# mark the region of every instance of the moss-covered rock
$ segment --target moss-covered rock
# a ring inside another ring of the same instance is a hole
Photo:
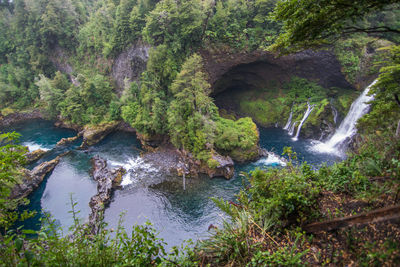
[[[217,177],[225,177],[226,179],[230,179],[233,177],[234,173],[234,163],[231,157],[227,156],[223,156],[219,154],[214,152],[211,157],[207,162],[203,162],[200,166],[200,172],[203,173],[207,174],[210,178]]]
[[[109,123],[105,123],[98,125],[88,125],[84,127],[83,134],[83,140],[81,145],[80,148],[86,148],[88,147],[96,144],[105,138],[105,137],[116,129],[119,123],[117,122],[111,122]]]
[[[42,113],[37,109],[21,111],[16,111],[8,108],[1,110],[0,119],[0,127],[4,127],[12,125],[21,122],[34,119],[43,119],[44,117]]]
[[[232,159],[228,156],[223,156],[215,151],[210,151],[208,160],[200,160],[195,158],[192,153],[185,150],[177,150],[179,157],[179,161],[175,168],[175,172],[180,176],[187,176],[196,177],[200,174],[207,174],[210,178],[217,177],[223,177],[227,179],[231,179],[234,174],[234,163]]]

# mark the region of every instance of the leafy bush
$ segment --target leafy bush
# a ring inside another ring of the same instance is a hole
[[[115,265],[124,266],[156,266],[165,261],[166,255],[163,240],[156,237],[156,233],[149,223],[142,226],[137,225],[132,228],[131,234],[128,234],[125,229],[121,226],[121,222],[116,230],[106,229],[104,223],[100,224],[102,228],[97,235],[90,235],[90,229],[87,225],[83,225],[76,220],[67,236],[63,236],[55,225],[50,219],[46,218],[47,224],[38,232],[26,230],[22,234],[18,234],[14,231],[10,231],[5,235],[0,237],[2,244],[0,248],[0,258],[3,264],[10,266],[22,265],[35,266],[63,266],[66,264],[70,266],[111,266]],[[36,238],[29,238],[26,234],[34,234]]]
[[[259,136],[257,127],[250,117],[240,118],[239,120],[235,121],[229,119],[219,118],[216,123],[217,132],[215,142],[216,148],[221,150],[230,151],[234,150],[238,148],[245,150],[253,147],[257,145]]]
[[[275,251],[272,252],[268,251],[257,251],[250,261],[247,266],[251,267],[266,266],[304,266],[304,261],[303,263],[302,257],[308,252],[306,250],[299,252],[296,251],[297,247],[293,246],[291,247],[280,247]]]
[[[253,210],[256,221],[266,227],[272,222],[274,224],[269,226],[277,230],[284,226],[294,222],[302,222],[307,220],[310,213],[316,204],[316,200],[319,190],[315,183],[316,178],[313,172],[309,172],[310,167],[305,164],[301,168],[275,169],[271,169],[266,172],[259,170],[252,171],[250,180],[251,186],[248,191],[249,197],[249,208]]]

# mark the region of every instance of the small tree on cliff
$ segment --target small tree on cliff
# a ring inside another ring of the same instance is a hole
[[[172,142],[176,147],[185,149],[194,153],[198,158],[202,158],[203,154],[213,148],[215,129],[215,124],[213,120],[217,113],[217,109],[209,95],[211,91],[210,85],[207,81],[207,76],[202,70],[202,60],[199,55],[195,54],[186,60],[180,72],[172,84],[170,89],[174,96],[174,100],[171,103],[168,110],[168,123],[169,133]]]

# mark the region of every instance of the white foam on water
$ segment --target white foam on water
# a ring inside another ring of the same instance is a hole
[[[274,166],[278,165],[282,166],[286,166],[286,162],[280,157],[274,153],[270,152],[268,152],[268,156],[262,158],[255,163],[257,165]]]
[[[32,152],[36,150],[40,149],[44,151],[48,151],[51,149],[41,145],[34,142],[25,142],[21,144],[24,146],[27,146],[29,150],[29,152]]]
[[[140,157],[133,157],[135,158],[130,158],[125,162],[120,162],[109,160],[108,159],[109,164],[113,167],[122,167],[126,170],[126,174],[123,177],[121,184],[121,186],[126,186],[134,183],[140,181],[141,178],[150,176],[149,175],[149,174],[153,174],[153,175],[159,172],[159,171],[156,167],[151,164],[147,163]]]

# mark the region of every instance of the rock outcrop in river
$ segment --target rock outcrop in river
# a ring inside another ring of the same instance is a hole
[[[196,177],[200,174],[207,174],[210,178],[217,177],[224,177],[228,179],[232,178],[234,174],[234,163],[232,159],[228,156],[223,156],[215,152],[214,152],[212,156],[212,160],[211,164],[195,159],[192,154],[184,150],[180,150],[182,151],[178,151],[180,160],[176,167],[175,166],[176,171],[179,176],[192,176]]]
[[[26,162],[26,164],[30,164],[38,160],[42,157],[47,153],[47,151],[40,149],[38,149],[31,152],[25,154]]]
[[[99,229],[99,224],[103,217],[105,206],[110,202],[112,193],[120,184],[125,171],[122,167],[112,170],[108,168],[106,160],[99,157],[100,156],[96,156],[92,158],[92,175],[94,180],[97,181],[97,194],[92,197],[89,203],[91,209],[91,213],[89,217],[89,225],[93,234],[97,233]]]
[[[10,195],[10,198],[13,199],[24,197],[26,197],[41,184],[46,175],[52,171],[53,171],[59,162],[62,156],[59,156],[54,159],[48,162],[44,162],[37,166],[31,171],[27,169],[21,169],[22,182],[14,187]]]
[[[102,140],[109,134],[115,130],[119,124],[118,122],[109,122],[111,123],[107,123],[93,126],[85,126],[83,132],[83,139],[82,143],[80,147],[84,149],[88,148],[88,147],[96,144]]]
[[[63,138],[58,142],[57,142],[56,146],[63,146],[68,145],[74,142],[82,136],[83,132],[79,132],[76,136],[67,138]]]
[[[222,156],[215,152],[212,157],[213,162],[213,166],[209,166],[205,163],[203,163],[199,160],[195,159],[192,154],[184,150],[175,149],[172,144],[167,144],[156,148],[142,155],[143,160],[150,163],[166,174],[190,177],[196,177],[200,174],[207,174],[210,178],[217,177],[224,177],[228,179],[232,178],[234,174],[234,162],[229,156]]]

